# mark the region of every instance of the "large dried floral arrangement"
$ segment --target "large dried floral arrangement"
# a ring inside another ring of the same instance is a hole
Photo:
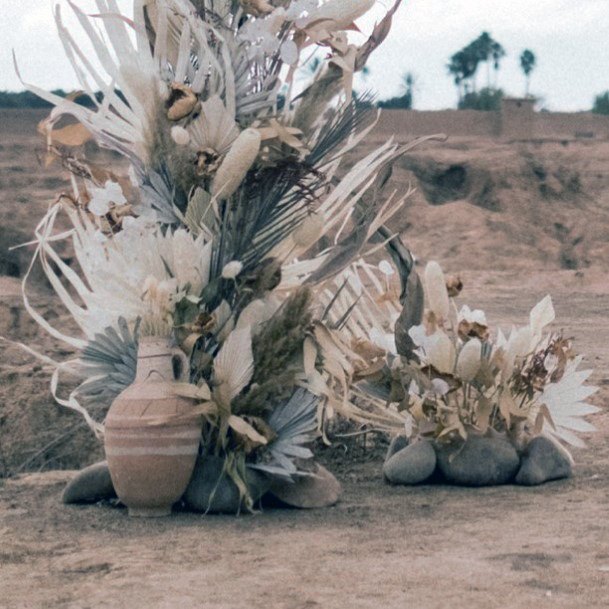
[[[356,373],[355,380],[360,380],[360,390],[367,393],[404,417],[406,435],[425,437],[441,444],[460,446],[472,434],[499,433],[506,436],[520,451],[535,436],[544,435],[556,442],[580,447],[585,445],[575,432],[591,432],[596,428],[582,417],[599,411],[597,407],[585,402],[598,388],[585,384],[593,370],[578,370],[584,357],[573,352],[572,339],[545,329],[556,319],[551,297],[547,296],[531,310],[528,325],[513,328],[507,336],[500,330],[489,327],[485,312],[464,305],[459,309],[455,302],[464,286],[456,276],[446,277],[437,262],[427,263],[422,284],[415,273],[410,273],[408,289],[403,295],[405,306],[401,307],[388,279],[378,280],[394,271],[385,261],[378,269],[368,265],[367,274],[371,278],[362,310],[375,309],[374,323],[369,319],[352,316],[350,330],[353,339],[367,354],[368,366]],[[358,286],[350,297],[362,289],[362,265],[355,265],[348,273],[352,285]]]
[[[96,433],[103,434],[103,418],[113,398],[133,381],[139,336],[170,336],[190,358],[190,379],[175,390],[194,399],[205,418],[201,450],[223,455],[240,490],[246,465],[286,479],[299,472],[299,460],[313,456],[305,445],[320,428],[320,412],[337,412],[384,428],[402,420],[393,413],[371,413],[349,394],[353,377],[367,366],[365,355],[340,334],[355,309],[338,310],[341,285],[335,278],[351,265],[394,239],[383,226],[409,195],[383,192],[393,161],[408,148],[386,142],[341,173],[341,161],[371,132],[375,116],[370,100],[352,95],[352,77],[387,35],[398,0],[359,47],[345,32],[376,3],[372,0],[135,0],[133,19],[120,14],[115,0],[96,0],[98,14],[88,15],[70,2],[101,67],[96,68],[62,22],[60,7],[55,10],[59,36],[92,109],[79,104],[74,96],[64,99],[28,84],[29,89],[56,106],[42,126],[50,150],[71,173],[72,193],[61,195],[36,228],[36,259],[82,332],[77,337],[51,325],[24,299],[28,311],[49,333],[79,351],[76,359],[57,364],[51,385],[58,402],[83,414]],[[79,146],[91,138],[129,161],[128,174],[89,162]],[[59,376],[66,373],[79,376],[80,385],[65,399],[58,396]],[[70,267],[57,252],[57,241],[71,240],[78,268]],[[64,233],[53,230],[59,213],[66,213],[73,228]],[[306,83],[307,60],[322,54],[323,60]],[[67,117],[78,122],[64,126]]]

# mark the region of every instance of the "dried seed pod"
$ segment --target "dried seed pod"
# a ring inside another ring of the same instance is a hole
[[[228,279],[235,279],[240,273],[243,267],[243,265],[240,261],[234,260],[227,263],[223,268],[221,273],[223,278]]]
[[[169,97],[166,102],[167,114],[167,118],[173,122],[181,120],[192,114],[197,114],[200,108],[200,103],[196,95],[191,88],[186,85],[174,82],[170,86],[170,92]]]
[[[457,375],[463,382],[469,382],[474,379],[480,368],[481,360],[482,345],[479,339],[473,338],[464,345],[457,360],[456,369]]]
[[[198,151],[196,155],[197,160],[196,163],[196,172],[198,176],[207,177],[213,175],[217,170],[220,164],[220,155],[214,150],[210,148],[205,148],[205,149]]]
[[[236,191],[255,161],[260,149],[261,137],[259,131],[252,128],[248,128],[241,132],[232,145],[218,169],[212,185],[212,195],[225,199],[229,197]]]
[[[171,136],[173,140],[177,145],[182,146],[187,146],[190,142],[190,137],[188,131],[182,127],[176,125],[171,128]]]
[[[255,269],[242,278],[242,284],[245,289],[252,292],[255,296],[261,296],[266,292],[272,290],[280,284],[281,280],[281,263],[275,258],[266,258],[257,265]]]
[[[459,276],[453,275],[448,275],[446,278],[446,287],[450,298],[453,298],[459,295],[463,289],[463,283]]]
[[[447,334],[441,330],[437,330],[435,333],[428,337],[424,349],[429,363],[437,370],[442,373],[448,374],[452,374],[454,369],[456,356],[454,345]]]

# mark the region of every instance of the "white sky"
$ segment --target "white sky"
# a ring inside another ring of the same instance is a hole
[[[524,91],[524,79],[519,67],[518,56],[525,47],[535,51],[538,65],[532,76],[532,92],[541,98],[548,109],[570,111],[590,109],[595,95],[609,88],[609,0],[405,0],[394,20],[394,27],[384,45],[373,54],[369,63],[371,71],[365,86],[376,90],[381,98],[401,93],[401,75],[410,70],[416,75],[415,109],[432,109],[455,107],[456,90],[445,68],[450,56],[485,30],[503,45],[509,55],[503,59],[498,84],[510,95],[521,95]],[[13,68],[11,50],[15,50],[21,71],[25,80],[45,88],[77,88],[77,82],[56,35],[52,12],[53,0],[0,0],[0,90],[22,90]],[[80,7],[94,12],[93,0],[74,0]],[[129,13],[132,0],[116,0],[124,13]],[[373,18],[361,22],[362,31],[369,32],[374,22]],[[478,80],[481,85],[486,80],[485,67],[481,67]],[[76,25],[72,31],[78,40],[85,39]],[[382,15],[382,4],[390,6],[391,0],[383,0],[376,16]],[[68,23],[69,8],[64,4],[64,14]]]

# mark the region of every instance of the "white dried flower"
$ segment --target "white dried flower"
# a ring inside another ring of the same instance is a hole
[[[249,128],[241,132],[229,150],[217,171],[212,187],[212,195],[221,197],[225,199],[231,196],[237,189],[256,159],[260,149],[261,139],[260,133],[257,129]]]
[[[119,184],[108,180],[105,184],[103,188],[89,187],[91,198],[88,204],[88,210],[96,216],[103,216],[107,214],[110,209],[111,204],[119,206],[127,203]]]
[[[476,323],[478,325],[487,327],[488,323],[484,311],[478,309],[472,310],[468,305],[463,305],[459,313],[458,318],[459,321],[465,321],[472,324]]]
[[[449,298],[444,274],[439,264],[434,261],[430,261],[425,268],[424,277],[427,298],[429,307],[438,319],[447,319],[449,312]]]
[[[454,344],[446,333],[438,329],[434,334],[428,336],[425,342],[424,349],[427,360],[435,369],[442,373],[452,374],[455,366],[456,354]]]
[[[457,361],[456,368],[457,375],[462,381],[467,382],[472,381],[478,372],[481,364],[482,344],[480,340],[476,338],[473,338],[466,343],[461,350]]]
[[[242,272],[243,264],[239,261],[234,260],[229,262],[223,267],[222,272],[222,277],[226,279],[234,279],[240,274],[241,270]]]
[[[171,129],[171,136],[173,140],[177,145],[182,146],[187,146],[190,142],[190,136],[187,130],[180,126],[173,126]]]

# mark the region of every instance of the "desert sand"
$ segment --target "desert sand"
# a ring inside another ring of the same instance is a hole
[[[477,489],[444,486],[394,487],[382,483],[381,466],[386,439],[377,437],[347,441],[339,438],[319,456],[344,484],[344,497],[333,509],[304,511],[265,508],[261,513],[237,518],[180,513],[154,522],[127,518],[125,510],[109,505],[63,506],[59,496],[74,470],[101,458],[99,444],[76,416],[53,404],[48,388],[49,370],[15,347],[0,342],[0,606],[10,608],[170,608],[414,608],[605,608],[609,603],[609,414],[605,411],[590,418],[599,431],[586,437],[588,449],[574,449],[575,477],[531,489],[513,486]],[[564,328],[595,372],[590,380],[601,387],[591,402],[604,408],[609,394],[609,346],[606,316],[609,309],[609,141],[512,143],[475,139],[458,139],[424,145],[400,161],[392,176],[396,188],[418,188],[404,212],[391,223],[423,264],[432,257],[465,281],[460,301],[485,310],[492,325],[506,328],[525,321],[530,308],[547,293],[552,293],[557,313],[556,329]],[[63,359],[71,352],[40,329],[21,306],[20,284],[31,250],[7,251],[7,247],[29,240],[44,209],[68,183],[61,166],[42,167],[43,143],[34,131],[41,112],[0,112],[0,335]],[[68,319],[38,273],[34,271],[31,302],[54,321]]]

